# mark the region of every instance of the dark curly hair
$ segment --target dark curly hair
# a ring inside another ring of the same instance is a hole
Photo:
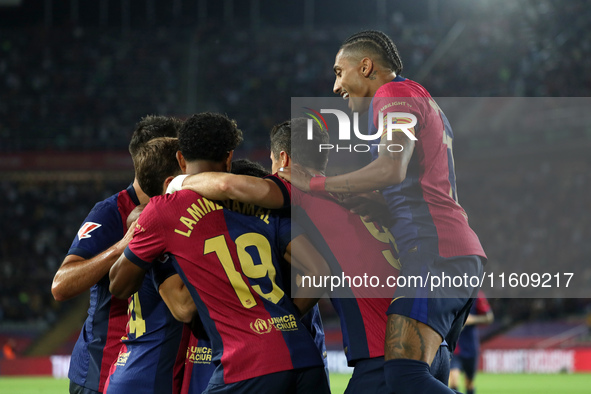
[[[390,69],[396,73],[396,75],[400,75],[403,69],[403,65],[396,46],[390,38],[383,32],[375,30],[366,30],[355,34],[346,39],[340,47],[344,51],[358,52],[360,56],[364,56],[369,55],[374,57],[381,65]]]
[[[195,114],[185,121],[179,132],[179,144],[180,150],[186,161],[205,160],[220,162],[226,159],[229,152],[233,150],[243,141],[242,132],[237,126],[236,122],[225,115],[216,113],[207,112],[203,113]]]
[[[240,159],[232,161],[231,173],[238,175],[245,175],[262,178],[271,174],[264,166],[263,167],[260,163],[252,161],[248,159]]]

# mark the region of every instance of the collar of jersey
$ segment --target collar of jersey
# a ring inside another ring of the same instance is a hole
[[[136,206],[141,204],[137,196],[137,194],[133,186],[133,183],[131,183],[126,189],[131,199]]]

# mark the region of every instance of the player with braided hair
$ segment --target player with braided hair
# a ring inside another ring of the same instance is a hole
[[[348,38],[341,47],[341,49],[345,49],[349,52],[358,51],[362,53],[373,52],[374,56],[381,60],[382,65],[392,70],[396,75],[400,75],[403,69],[403,65],[396,46],[388,36],[381,32],[368,30],[357,33]]]
[[[400,277],[415,277],[442,276],[442,272],[450,276],[482,276],[486,257],[479,240],[468,224],[466,213],[458,203],[452,149],[453,134],[448,120],[426,89],[419,84],[401,76],[402,62],[395,45],[385,33],[370,30],[357,33],[344,41],[336,56],[334,67],[335,77],[334,92],[347,100],[349,108],[355,112],[368,112],[368,134],[377,136],[371,147],[373,161],[364,167],[349,173],[331,177],[313,176],[304,169],[295,165],[278,173],[304,191],[342,193],[360,193],[381,191],[387,203],[393,225],[390,230],[397,242],[402,267]],[[445,378],[439,381],[432,375],[437,367],[433,361],[442,341],[447,341],[452,352],[478,290],[472,287],[454,288],[438,288],[430,292],[430,288],[398,286],[395,291],[389,308],[385,344],[385,367],[386,381],[391,391],[398,394],[451,393]],[[397,124],[416,122],[414,126],[392,130],[387,124],[393,122]],[[385,148],[396,144],[397,149],[390,150]]]

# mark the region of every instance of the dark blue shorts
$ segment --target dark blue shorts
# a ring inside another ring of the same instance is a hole
[[[447,386],[448,385],[450,369],[450,362],[451,354],[447,345],[441,345],[432,362],[430,368],[430,372],[435,378],[443,383]]]
[[[99,394],[99,392],[84,387],[77,384],[72,381],[70,381],[69,388],[69,393],[72,394]]]
[[[348,384],[345,394],[370,393],[383,393],[388,392],[385,379],[384,366],[384,357],[378,357],[374,358],[360,360],[355,363],[353,374]],[[447,345],[441,345],[431,365],[431,374],[437,379],[447,385],[449,376],[450,366],[450,353]]]
[[[301,393],[320,394],[330,394],[330,390],[325,372],[324,367],[303,368],[278,372],[257,377],[238,382],[226,384],[209,384],[203,394],[230,394],[241,393],[248,394],[252,393],[263,394],[297,394]]]
[[[345,394],[370,393],[384,393],[388,392],[385,379],[384,368],[384,357],[373,358],[360,360],[355,363],[353,374],[346,389]]]
[[[409,253],[400,259],[402,266],[399,276],[404,276],[407,280],[407,287],[398,286],[394,294],[393,300],[386,314],[395,314],[412,318],[433,328],[447,343],[452,354],[463,326],[479,290],[479,286],[471,286],[468,279],[468,286],[450,286],[442,286],[431,288],[430,284],[434,276],[441,278],[445,276],[453,278],[475,277],[482,278],[483,272],[483,262],[479,256],[461,256],[450,258],[443,258],[431,253],[418,251],[413,253]],[[421,277],[423,286],[409,286],[411,277]],[[478,283],[475,279],[472,283]]]
[[[462,357],[454,355],[451,362],[451,369],[458,369],[463,371],[468,379],[473,380],[477,370],[478,366],[478,357]]]

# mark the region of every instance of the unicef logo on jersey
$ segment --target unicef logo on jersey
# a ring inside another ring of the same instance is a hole
[[[269,324],[263,319],[258,318],[256,321],[250,323],[250,327],[255,333],[260,334],[265,334],[270,332],[273,327],[273,325]]]
[[[278,316],[269,318],[266,320],[258,318],[253,322],[250,323],[250,327],[255,333],[260,334],[267,334],[274,328],[278,331],[286,332],[289,331],[295,331],[299,329],[296,318],[292,313],[288,315]]]
[[[353,112],[353,122],[345,112],[337,109],[320,109],[320,112],[308,107],[303,108],[310,112],[304,112],[309,118],[307,121],[307,139],[310,141],[314,139],[314,134],[318,129],[328,131],[328,126],[326,121],[322,114],[331,114],[335,116],[338,123],[338,141],[350,141],[352,136],[351,130],[352,128],[355,137],[363,141],[373,141],[380,140],[380,143],[366,144],[341,144],[319,143],[319,152],[326,150],[330,150],[354,152],[369,152],[372,146],[377,148],[378,152],[382,150],[386,150],[393,153],[400,152],[404,149],[401,144],[384,142],[392,141],[393,132],[402,132],[411,140],[416,141],[417,139],[414,134],[414,128],[417,123],[417,119],[415,115],[405,112],[389,112],[385,114],[380,110],[377,117],[378,122],[376,132],[371,134],[365,134],[359,131],[359,112]]]

